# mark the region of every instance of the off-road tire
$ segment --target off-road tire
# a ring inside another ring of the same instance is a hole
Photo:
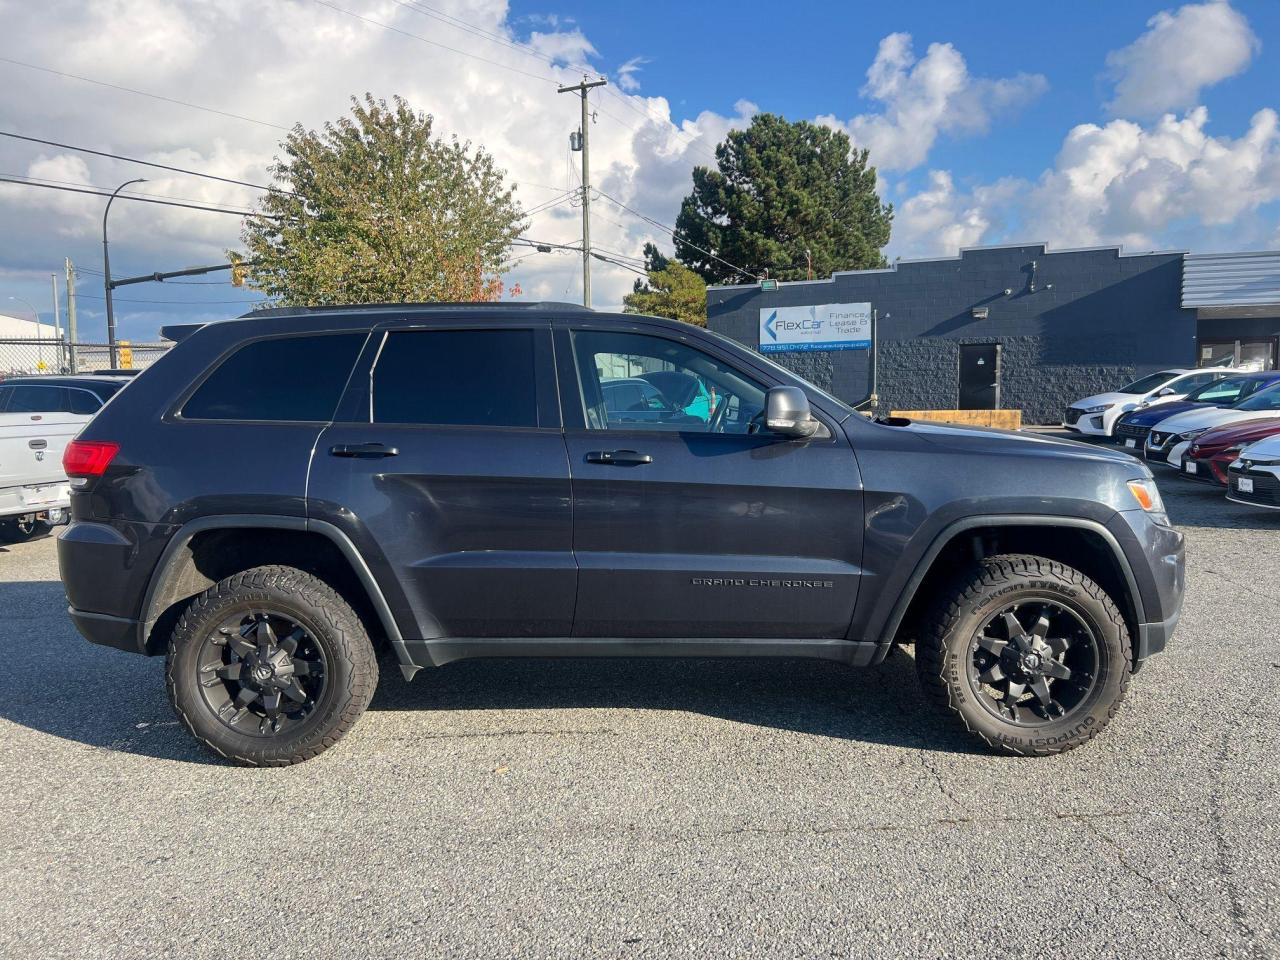
[[[307,760],[332,747],[352,727],[371,701],[379,679],[375,651],[362,622],[348,603],[327,583],[301,570],[285,566],[261,566],[226,577],[197,597],[179,618],[169,642],[166,669],[168,695],[182,725],[196,740],[221,757],[249,766],[284,766]],[[325,687],[312,712],[294,729],[285,729],[268,738],[244,736],[222,722],[200,693],[198,651],[221,621],[245,604],[263,604],[312,624],[311,636],[323,650],[327,661]]]
[[[1113,600],[1101,587],[1078,570],[1059,562],[1032,555],[1013,554],[988,557],[955,578],[938,596],[924,620],[915,648],[917,671],[927,696],[993,749],[1022,756],[1045,756],[1073,749],[1091,740],[1110,723],[1127,691],[1132,671],[1132,648],[1125,620]],[[1053,718],[1033,726],[1002,720],[978,702],[967,675],[972,640],[991,615],[1021,597],[1048,597],[1080,618],[1094,631],[1099,661],[1095,684],[1086,698],[1064,718]]]

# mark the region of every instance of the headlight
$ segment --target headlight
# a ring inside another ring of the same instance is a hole
[[[1094,414],[1103,412],[1111,408],[1115,404],[1111,403],[1103,404],[1084,409],[1086,414]]]
[[[1131,480],[1127,482],[1128,488],[1141,507],[1147,512],[1155,514],[1164,514],[1165,510],[1160,493],[1154,479]]]

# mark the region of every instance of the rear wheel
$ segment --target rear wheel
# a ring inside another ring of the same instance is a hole
[[[1109,594],[1078,570],[1055,561],[1028,555],[992,556],[956,580],[935,604],[917,648],[917,669],[927,693],[993,748],[1021,755],[1043,755],[1071,750],[1092,738],[1109,723],[1127,691],[1131,670],[1131,647],[1123,618]]]
[[[263,566],[227,577],[198,597],[179,619],[170,643],[167,661],[167,683],[170,699],[182,723],[195,738],[221,756],[246,765],[281,766],[311,758],[336,743],[355,722],[371,700],[379,676],[373,648],[357,615],[340,595],[316,577],[291,567]]]

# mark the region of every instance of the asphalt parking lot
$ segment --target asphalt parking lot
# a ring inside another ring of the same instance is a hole
[[[620,661],[472,662],[423,673],[408,686],[388,667],[371,710],[338,749],[290,770],[235,769],[206,756],[175,724],[164,696],[161,663],[93,647],[78,639],[66,617],[52,539],[0,549],[0,878],[0,951],[5,957],[446,956],[618,957],[825,956],[1280,956],[1280,515],[1227,504],[1219,492],[1159,474],[1172,517],[1189,535],[1189,590],[1182,625],[1170,650],[1147,665],[1114,725],[1089,747],[1055,759],[1012,759],[979,752],[921,700],[908,652],[864,671],[815,662]]]

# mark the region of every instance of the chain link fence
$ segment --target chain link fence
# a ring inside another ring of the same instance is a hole
[[[21,375],[88,373],[112,368],[110,345],[103,343],[71,343],[61,339],[0,338],[0,378]],[[172,347],[169,342],[137,343],[122,340],[117,342],[117,361],[115,366],[122,369],[144,370]]]

